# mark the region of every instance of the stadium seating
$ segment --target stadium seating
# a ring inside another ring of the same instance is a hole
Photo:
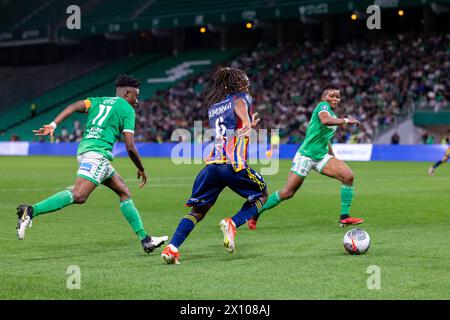
[[[182,16],[188,14],[203,14],[251,9],[270,6],[273,1],[261,0],[248,1],[234,0],[230,0],[226,2],[216,2],[208,0],[192,0],[187,7],[184,0],[175,0],[171,1],[163,0],[157,0],[153,1],[145,0],[131,0],[127,1],[117,0],[98,0],[96,1],[82,0],[75,3],[82,8],[82,23],[90,25],[93,24],[108,23],[118,21],[128,21],[134,17],[138,20],[147,19],[153,17],[161,17]],[[10,0],[4,5],[0,7],[5,18],[0,21],[0,31],[23,30],[37,28],[47,28],[48,25],[55,26],[63,22],[66,13],[66,9],[69,5],[74,4],[73,1],[67,0],[27,1],[14,1]],[[141,13],[140,9],[144,9]]]
[[[36,140],[31,131],[52,120],[55,115],[71,102],[93,96],[107,96],[114,93],[114,80],[117,74],[128,72],[132,74],[143,82],[141,88],[141,100],[149,99],[156,91],[166,89],[188,75],[198,73],[214,65],[226,60],[240,51],[239,49],[222,52],[213,50],[193,51],[182,53],[175,57],[167,57],[155,60],[155,56],[146,56],[125,59],[60,87],[42,96],[35,100],[37,104],[51,106],[50,110],[15,126],[7,130],[4,136],[0,136],[0,140],[7,140],[13,135],[19,136],[21,140]],[[149,78],[162,78],[167,77],[167,70],[181,65],[187,61],[209,61],[209,64],[194,65],[189,68],[192,72],[172,81],[165,81],[154,83],[144,81]],[[11,123],[12,119],[20,119],[29,116],[29,104],[25,104],[16,110],[8,113],[1,123]],[[66,127],[70,132],[73,128],[73,121],[77,119],[82,120],[85,116],[76,114],[71,120],[67,121],[55,133],[59,134],[61,128]]]
[[[43,1],[44,4],[36,10],[25,20],[17,26],[21,29],[26,29],[41,28],[46,27],[49,25],[55,25],[59,23],[64,22],[67,16],[66,11],[67,7],[73,4],[75,4],[74,1],[68,0],[55,0],[51,1]],[[88,0],[82,0],[75,3],[82,8],[84,4],[88,3]]]
[[[216,2],[208,0],[191,0],[187,7],[184,0],[169,1],[157,0],[142,13],[138,18],[152,17],[175,16],[186,14],[205,14],[211,12],[224,12],[232,10],[237,10],[249,8],[257,8],[264,5],[268,1],[258,0],[251,1],[231,0],[224,2]]]
[[[38,111],[44,111],[50,109],[61,107],[81,96],[85,96],[89,92],[107,83],[113,82],[117,74],[130,72],[143,65],[151,62],[157,59],[158,55],[144,55],[139,57],[127,58],[118,61],[68,83],[62,85],[33,100],[39,107]],[[29,120],[31,100],[17,106],[11,107],[9,111],[2,114],[2,120],[0,124],[0,131],[6,131],[6,135],[3,139],[9,138],[8,133],[15,132],[23,133],[21,128],[29,128],[32,122]],[[33,122],[40,118],[41,117],[34,117]],[[14,130],[10,130],[9,126],[14,126]]]
[[[0,8],[2,15],[2,19],[0,19],[0,31],[9,31],[20,21],[26,17],[26,15],[30,14],[38,8],[42,3],[38,1],[18,1],[10,0],[3,4]]]
[[[144,5],[149,0],[130,0],[126,1],[118,0],[103,0],[98,2],[96,6],[84,17],[84,23],[90,24],[99,23],[110,22],[127,20],[132,17],[136,10],[140,8],[140,6]]]
[[[303,141],[310,116],[314,109],[325,85],[331,83],[341,88],[342,101],[336,113],[341,117],[345,116],[358,119],[361,123],[360,127],[348,126],[337,132],[335,136],[335,142],[348,143],[372,143],[376,137],[397,124],[399,119],[405,119],[410,112],[411,106],[418,101],[422,101],[436,110],[441,106],[447,105],[450,100],[448,93],[448,74],[439,70],[444,66],[450,66],[450,62],[446,53],[446,35],[423,35],[402,34],[359,42],[359,51],[355,49],[354,42],[331,49],[322,43],[286,43],[282,46],[274,49],[263,45],[249,53],[244,53],[226,64],[248,70],[253,90],[254,107],[261,117],[261,128],[279,128],[282,143],[298,144]],[[177,84],[177,88],[159,93],[158,98],[146,101],[138,112],[139,126],[135,134],[142,141],[169,141],[172,131],[178,128],[191,129],[195,120],[205,119],[203,100],[196,90],[191,90],[197,86],[205,88],[206,73]],[[406,58],[410,62],[407,67],[401,64]],[[386,50],[380,50],[382,44],[389,44]],[[427,52],[426,58],[419,52]],[[420,50],[410,50],[418,46]],[[377,63],[367,63],[367,61],[377,61]]]

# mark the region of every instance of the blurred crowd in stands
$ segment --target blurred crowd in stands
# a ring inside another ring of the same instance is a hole
[[[341,104],[335,113],[340,117],[354,117],[362,123],[360,127],[351,126],[337,130],[334,142],[347,143],[372,143],[376,135],[389,128],[416,108],[429,108],[436,111],[450,105],[450,34],[432,35],[398,34],[390,36],[378,36],[372,39],[358,40],[333,48],[321,43],[287,43],[278,48],[271,48],[261,43],[254,51],[244,53],[228,62],[229,66],[241,68],[247,71],[250,80],[255,112],[259,113],[261,120],[259,128],[280,129],[281,143],[299,144],[303,141],[310,116],[319,101],[324,85],[331,83],[341,88]],[[207,128],[207,107],[203,101],[214,68],[205,73],[183,80],[168,90],[159,92],[149,100],[141,101],[136,114],[135,141],[169,142],[174,129],[183,128],[193,131],[194,121],[202,121]],[[58,141],[80,141],[83,129],[78,121],[73,132],[63,131]],[[198,142],[200,137],[191,137]]]

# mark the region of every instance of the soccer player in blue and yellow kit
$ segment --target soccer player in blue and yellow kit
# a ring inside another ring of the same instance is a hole
[[[436,168],[443,163],[446,163],[450,157],[450,147],[448,147],[443,157],[443,158],[438,161],[432,166],[429,168],[428,172],[430,176],[433,175]]]
[[[193,186],[192,194],[186,205],[191,208],[191,212],[181,220],[171,239],[170,244],[162,251],[162,259],[169,264],[178,264],[180,256],[178,249],[199,221],[201,221],[213,205],[224,188],[228,187],[246,200],[242,207],[233,217],[224,219],[219,223],[224,237],[224,246],[230,253],[236,249],[234,240],[237,228],[259,212],[268,197],[266,185],[262,177],[247,165],[249,136],[252,127],[256,126],[259,120],[256,113],[252,115],[252,99],[249,93],[249,80],[244,71],[236,68],[222,67],[217,70],[213,77],[213,85],[206,98],[207,105],[210,106],[208,110],[209,126],[215,130],[216,134],[213,148],[206,162],[206,166],[201,170],[196,179]]]

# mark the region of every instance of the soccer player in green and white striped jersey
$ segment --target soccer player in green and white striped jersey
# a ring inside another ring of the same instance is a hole
[[[350,217],[350,207],[352,203],[354,192],[353,185],[354,175],[350,168],[342,161],[335,158],[333,152],[331,145],[331,141],[338,126],[355,124],[359,126],[359,122],[355,119],[341,118],[337,118],[334,109],[338,107],[340,100],[340,93],[338,88],[332,85],[329,85],[324,88],[320,102],[315,109],[311,117],[306,133],[305,139],[294,158],[287,182],[284,188],[271,194],[263,207],[258,214],[248,221],[248,227],[253,230],[256,226],[256,221],[261,213],[276,206],[285,200],[292,198],[297,191],[301,186],[306,177],[312,169],[322,174],[339,180],[342,184],[340,189],[341,193],[341,209],[339,221],[339,226],[356,225],[365,221],[359,218]]]
[[[129,190],[124,181],[110,163],[113,159],[112,152],[113,146],[120,138],[123,132],[126,148],[130,158],[137,168],[137,177],[142,179],[139,188],[143,187],[147,180],[147,175],[134,142],[135,109],[138,105],[138,99],[140,82],[129,75],[119,75],[116,81],[116,97],[96,97],[78,101],[65,108],[51,123],[33,131],[38,136],[53,135],[55,127],[75,112],[87,113],[87,123],[83,137],[78,147],[77,158],[79,166],[75,185],[71,191],[67,190],[61,191],[42,201],[33,205],[19,205],[17,209],[18,220],[17,231],[18,238],[22,240],[25,235],[26,228],[30,226],[33,219],[43,214],[59,210],[69,205],[84,203],[92,192],[98,185],[102,184],[109,188],[118,195],[120,202],[120,208],[124,216],[138,237],[145,252],[149,253],[163,244],[168,237],[151,237],[145,230],[139,213],[134,204]]]

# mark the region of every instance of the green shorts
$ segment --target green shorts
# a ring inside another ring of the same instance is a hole
[[[77,176],[81,177],[88,180],[92,182],[97,186],[102,183],[107,179],[112,177],[114,175],[115,171],[110,162],[106,157],[96,152],[89,151],[84,153],[77,156],[77,159],[79,166],[77,173]]]
[[[302,177],[306,177],[309,173],[311,169],[313,169],[318,172],[321,173],[326,164],[333,156],[327,153],[320,161],[316,161],[309,157],[303,155],[299,152],[297,152],[293,160],[291,171],[298,175]]]

